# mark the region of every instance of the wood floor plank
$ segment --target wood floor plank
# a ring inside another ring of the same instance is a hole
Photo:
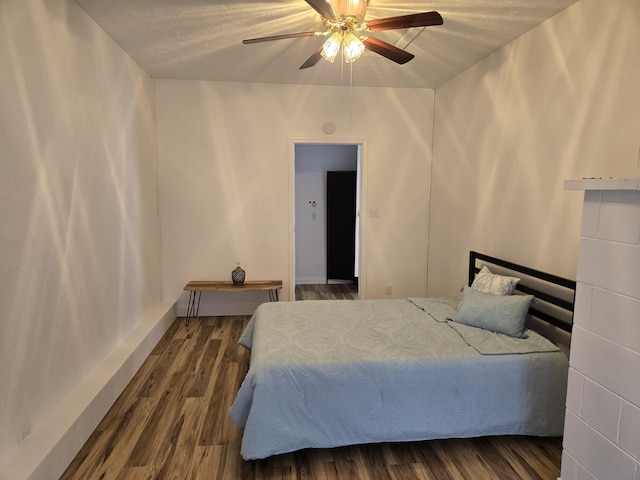
[[[173,340],[176,339],[176,332],[183,327],[183,322],[175,322],[175,320],[161,339],[156,345],[152,351],[150,355],[153,356],[158,356],[163,354],[170,345]]]
[[[368,472],[368,476],[374,480],[392,480],[391,474],[385,461],[383,450],[379,445],[363,445],[357,446],[358,452],[356,459],[360,471]]]
[[[477,449],[472,448],[471,440],[467,439],[462,439],[451,444],[455,446],[449,449],[449,455],[453,463],[462,474],[464,478],[470,478],[490,480],[501,472],[492,471],[492,467],[488,465]]]
[[[255,461],[244,461],[240,456],[242,432],[229,418],[228,412],[249,365],[250,352],[236,344],[250,317],[197,317],[187,326],[183,318],[176,320],[61,478],[65,480],[95,479],[108,480],[150,479],[255,480],[276,479],[321,480],[355,479],[362,480],[474,480],[491,479],[554,480],[559,477],[562,448],[560,439],[517,437],[496,437],[350,446],[331,449],[308,449]],[[331,298],[349,298],[341,286],[331,293],[331,286],[323,287],[324,295]]]
[[[227,470],[227,475],[225,475],[225,464],[224,459],[226,455],[226,445],[217,445],[200,447],[196,445],[193,452],[190,473],[187,478],[197,480],[206,480],[216,478],[224,479],[229,478],[241,478],[243,477],[231,476],[237,473]]]
[[[388,466],[389,473],[392,480],[425,480],[421,470],[417,468],[415,464],[397,464]]]
[[[118,413],[117,421],[109,422],[114,428],[98,429],[92,438],[86,444],[76,458],[81,460],[80,464],[75,468],[75,476],[69,478],[83,478],[117,479],[124,468],[129,457],[145,425],[147,419],[155,404],[155,399],[144,397],[140,397],[121,414],[114,410],[114,414]],[[73,464],[66,472],[74,471]],[[63,479],[67,478],[64,474]]]
[[[180,430],[177,429],[177,425],[172,435],[176,440],[173,446],[175,447],[169,451],[169,455],[159,473],[159,478],[189,478],[193,456],[199,434],[203,424],[203,417],[202,413],[205,409],[207,404],[207,399],[202,397],[190,397],[184,399],[181,415],[183,420]]]
[[[156,476],[156,472],[154,466],[146,466],[142,467],[127,467],[122,469],[116,480],[155,480]]]
[[[231,325],[228,319],[230,317],[225,317],[225,321],[221,321],[218,317],[204,317],[199,320],[205,322],[208,324],[212,325],[213,329],[210,338],[222,340],[223,339],[227,340],[229,336],[227,333],[227,328]]]
[[[334,300],[343,299],[353,300],[358,298],[358,290],[356,285],[352,284],[311,284],[307,285],[296,285],[295,290],[295,300],[325,300],[330,299]]]
[[[230,428],[228,416],[228,410],[230,407],[233,399],[233,395],[229,390],[224,388],[225,384],[229,381],[228,378],[236,376],[236,373],[239,366],[236,362],[225,364],[225,368],[220,370],[215,383],[214,391],[209,403],[203,427],[198,444],[200,446],[221,444],[228,440],[228,436],[230,433]]]
[[[172,366],[184,346],[184,339],[176,339],[171,341],[165,352],[159,358],[154,368],[143,381],[139,395],[144,397],[157,398],[164,389],[166,384],[171,377]]]
[[[211,374],[215,363],[220,351],[221,345],[221,340],[209,340],[205,343],[198,346],[201,350],[201,354],[198,359],[198,362],[194,365],[194,369],[190,371],[190,378],[186,379],[187,384],[185,390],[187,397],[205,397],[213,378]]]
[[[151,398],[143,394],[143,389],[147,388],[146,380],[153,375],[158,379],[158,365],[164,359],[159,355],[150,355],[145,361],[136,374],[136,378],[141,379],[145,379],[145,381],[131,381],[114,404],[109,413],[103,420],[97,428],[100,429],[114,429],[113,422],[119,423],[128,410],[142,397]]]
[[[496,443],[485,438],[479,438],[477,439],[472,439],[473,448],[483,460],[486,464],[490,465],[491,471],[497,473],[502,478],[518,478],[519,474],[513,467],[513,465],[509,461],[496,446]]]
[[[494,440],[496,448],[517,473],[523,478],[529,478],[538,480],[544,480],[544,476],[539,473],[554,470],[561,462],[561,439],[540,439],[534,438],[528,439],[524,439],[517,437],[496,437]]]
[[[103,459],[105,455],[104,451],[101,449],[91,448],[94,446],[88,442],[87,442],[78,453],[61,478],[65,479],[68,472],[74,472],[75,478],[93,478],[93,472],[103,464]],[[109,433],[103,430],[96,430],[92,436],[95,442],[101,443],[107,443],[103,439],[104,436],[109,435]]]
[[[454,463],[453,459],[448,455],[448,451],[453,449],[452,445],[456,444],[455,441],[443,441],[421,442],[416,448],[418,453],[423,454],[426,461],[422,464],[427,467],[431,476],[436,479],[444,478],[452,480],[464,480],[466,479]]]
[[[171,372],[170,380],[166,385],[166,389],[160,394],[155,408],[150,415],[143,431],[137,441],[127,462],[126,466],[145,466],[162,461],[167,449],[172,447],[175,437],[184,422],[184,418],[180,416],[181,409],[180,394],[180,372]]]

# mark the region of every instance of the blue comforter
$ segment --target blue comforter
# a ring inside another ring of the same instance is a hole
[[[230,411],[231,419],[244,430],[241,453],[244,459],[257,459],[310,447],[321,448],[364,443],[515,434],[559,437],[563,429],[568,362],[566,355],[545,339],[532,332],[526,339],[505,339],[503,335],[454,323],[450,319],[456,316],[457,298],[438,299],[279,302],[263,304],[256,311],[239,342],[252,351],[250,367]]]

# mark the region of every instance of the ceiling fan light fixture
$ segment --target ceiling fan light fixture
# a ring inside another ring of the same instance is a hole
[[[344,36],[343,43],[343,50],[344,60],[346,63],[350,63],[358,59],[365,50],[365,46],[363,42],[359,39],[352,33],[350,33]]]
[[[342,43],[342,32],[334,32],[324,43],[322,48],[321,55],[330,62],[334,62],[340,50]]]
[[[360,57],[364,50],[368,50],[401,65],[413,59],[414,55],[399,47],[374,37],[369,37],[367,33],[362,37],[361,32],[377,32],[381,31],[407,29],[412,31],[413,35],[403,40],[408,44],[425,27],[443,25],[443,18],[437,11],[433,11],[382,18],[365,22],[365,15],[369,0],[305,0],[307,4],[319,14],[325,27],[325,31],[312,31],[273,35],[265,37],[241,40],[243,44],[248,44],[302,37],[315,36],[324,36],[326,40],[298,69],[303,70],[316,65],[322,57],[333,63],[342,49],[342,59],[346,63],[351,63]]]

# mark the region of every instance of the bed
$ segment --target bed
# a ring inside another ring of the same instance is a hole
[[[251,353],[250,366],[229,413],[233,421],[244,430],[241,453],[245,461],[308,448],[327,448],[355,444],[504,435],[561,436],[563,429],[568,366],[566,349],[571,327],[576,282],[482,254],[470,251],[469,280],[461,294],[452,297],[375,300],[332,300],[269,303],[259,306],[239,340]]]

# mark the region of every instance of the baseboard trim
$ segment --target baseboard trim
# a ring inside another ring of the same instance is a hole
[[[326,276],[322,276],[324,277],[296,277],[295,282],[296,285],[301,284],[299,285],[306,284],[304,285],[311,284],[323,284],[327,283],[327,279]]]
[[[176,318],[176,301],[161,302],[103,361],[70,395],[62,404],[52,411],[48,418],[38,428],[0,468],[0,480],[46,480],[60,477],[151,352]]]

